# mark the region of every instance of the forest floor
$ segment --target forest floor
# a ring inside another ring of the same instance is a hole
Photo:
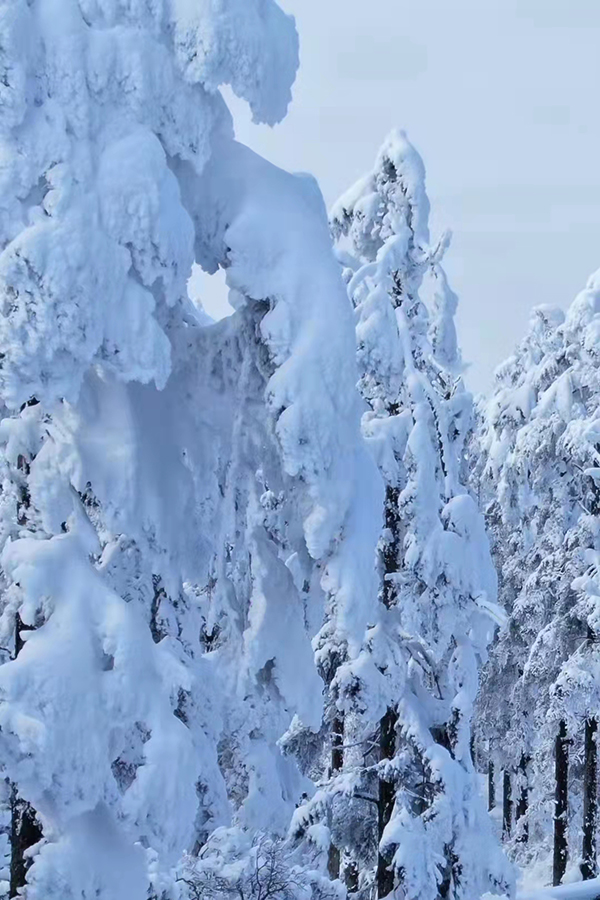
[[[579,861],[574,861],[568,866],[563,881],[567,882],[555,887],[550,885],[552,874],[552,858],[550,852],[546,858],[542,858],[534,865],[525,869],[520,869],[517,884],[516,900],[600,900],[600,877],[592,880],[582,881],[579,866]],[[502,806],[498,803],[490,812],[495,833],[498,840],[502,840]],[[487,774],[479,774],[479,785],[480,793],[487,805],[488,799],[488,787]]]
[[[597,900],[600,896],[600,878],[596,878],[588,881],[579,881],[554,887],[544,887],[534,888],[528,885],[522,890],[517,890],[517,900]]]

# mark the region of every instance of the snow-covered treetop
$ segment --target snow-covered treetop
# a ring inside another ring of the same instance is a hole
[[[123,379],[164,384],[170,367],[168,342],[160,327],[169,307],[182,302],[194,255],[194,232],[170,166],[172,158],[187,160],[199,174],[207,160],[216,134],[231,134],[231,120],[217,87],[226,83],[248,101],[257,120],[274,123],[285,113],[297,64],[297,38],[293,21],[271,0],[160,0],[147,4],[109,0],[54,0],[47,2],[12,0],[0,4],[0,41],[3,48],[0,123],[1,166],[0,171],[0,283],[3,299],[0,341],[3,356],[0,383],[5,402],[16,408],[30,398],[76,397],[84,370],[94,361]]]
[[[336,236],[343,232],[349,232],[358,255],[375,258],[382,245],[393,235],[397,238],[400,252],[409,245],[424,250],[429,242],[429,202],[425,188],[425,170],[422,159],[402,130],[392,130],[380,148],[373,170],[361,179],[338,199],[330,214]]]
[[[457,302],[440,263],[449,241],[445,234],[437,244],[430,245],[428,225],[429,203],[425,188],[425,170],[421,158],[402,131],[393,131],[382,145],[373,169],[334,205],[331,220],[356,317],[361,391],[370,408],[363,419],[363,427],[387,483],[398,490],[404,540],[402,564],[394,580],[398,591],[405,580],[418,579],[421,593],[425,584],[437,599],[431,605],[407,599],[403,604],[406,630],[440,641],[441,656],[450,637],[450,619],[442,624],[443,596],[456,589],[473,598],[485,596],[493,608],[496,595],[496,581],[482,528],[474,504],[463,484],[462,450],[471,422],[471,400],[457,375],[460,365],[453,318]],[[424,277],[433,279],[433,299],[430,310],[420,297]],[[478,565],[465,559],[458,564],[458,544],[464,544],[465,552],[479,554]],[[480,619],[481,609],[460,605],[464,613]],[[478,652],[484,652],[487,628],[480,634]],[[442,581],[453,588],[439,589]]]
[[[285,116],[291,97],[291,87],[294,82],[299,61],[298,40],[293,18],[283,12],[274,0],[200,0],[170,0],[168,7],[177,61],[186,83],[202,85],[208,92],[214,92],[223,84],[230,85],[235,94],[249,103],[255,122],[273,125]]]

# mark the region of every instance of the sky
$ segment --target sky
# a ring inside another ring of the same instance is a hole
[[[280,0],[280,5],[296,17],[301,47],[301,64],[288,117],[274,129],[253,125],[244,105],[236,101],[232,105],[238,138],[274,163],[292,171],[310,171],[317,177],[328,206],[373,164],[380,143],[392,127],[403,127],[425,160],[432,211],[432,237],[449,227],[454,237],[445,262],[448,275],[459,299],[458,329],[470,387],[476,391],[489,389],[493,371],[524,335],[532,307],[544,302],[566,307],[600,264],[600,115],[600,3],[596,0]]]

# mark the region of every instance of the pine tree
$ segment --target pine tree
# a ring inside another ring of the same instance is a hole
[[[323,692],[310,645],[328,608],[335,608],[338,640],[355,656],[366,625],[360,598],[370,597],[378,522],[379,479],[360,435],[353,324],[319,192],[312,180],[284,174],[233,141],[230,117],[217,87],[226,83],[249,104],[257,121],[276,122],[285,112],[297,63],[297,38],[293,22],[270,0],[229,0],[216,6],[181,4],[45,3],[3,2],[2,194],[0,224],[1,462],[2,646],[19,650],[0,667],[0,752],[15,793],[15,892],[25,885],[29,900],[93,896],[103,900],[132,900],[174,894],[183,853],[187,873],[198,852],[215,867],[254,858],[261,830],[279,841],[303,792],[313,788],[279,740],[301,719],[310,735],[320,730]],[[224,267],[238,312],[229,321],[211,327],[186,296],[193,261],[210,271]],[[306,884],[324,891],[320,873],[304,866]],[[41,824],[41,833],[25,835],[25,821]]]
[[[453,319],[456,303],[440,264],[447,240],[431,247],[427,225],[429,207],[425,192],[423,163],[403,134],[394,131],[381,149],[374,170],[338,201],[332,217],[341,260],[346,265],[349,294],[356,311],[360,388],[367,407],[362,426],[386,483],[380,550],[381,587],[365,646],[367,661],[340,667],[335,680],[341,697],[359,694],[363,717],[380,711],[379,723],[377,891],[382,898],[399,882],[407,897],[463,896],[500,886],[510,879],[477,792],[471,753],[471,714],[478,683],[477,669],[493,630],[496,584],[481,516],[463,481],[464,447],[471,423],[471,401],[462,384]],[[431,314],[419,296],[424,276],[434,284]],[[469,848],[476,832],[478,847],[484,838],[487,850],[474,857]]]
[[[595,761],[592,712],[596,708],[594,559],[598,542],[596,484],[597,449],[593,435],[598,403],[598,366],[595,345],[598,323],[597,276],[593,276],[565,315],[559,310],[541,306],[534,310],[529,334],[497,373],[495,390],[482,409],[480,423],[479,485],[493,539],[494,556],[501,576],[500,597],[511,616],[495,645],[484,678],[478,714],[480,737],[491,741],[494,762],[515,769],[523,757],[527,758],[527,810],[520,820],[511,851],[522,864],[545,860],[556,884],[563,878],[568,858],[574,862],[582,853],[582,870],[586,878],[595,872]],[[555,768],[547,764],[554,757]]]

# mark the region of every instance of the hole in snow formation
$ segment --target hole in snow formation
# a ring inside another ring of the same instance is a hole
[[[192,268],[192,273],[188,282],[188,294],[195,306],[202,310],[214,321],[218,321],[232,314],[234,311],[228,300],[229,290],[225,282],[225,271],[220,269],[213,275],[208,275],[195,263]]]
[[[275,659],[271,657],[257,673],[256,677],[259,684],[264,686],[271,683],[273,677],[272,673],[275,666]]]
[[[24,212],[28,213],[35,208],[43,209],[43,202],[49,190],[49,185],[44,175],[42,175],[36,184],[32,187],[27,195],[21,201]]]
[[[191,700],[191,695],[189,691],[185,691],[183,688],[179,688],[177,707],[173,710],[174,714],[183,724],[188,725],[188,714],[187,710],[189,707]]]
[[[126,735],[122,752],[111,764],[111,768],[113,776],[121,793],[125,793],[133,783],[136,777],[138,769],[144,764],[144,751],[143,746],[150,738],[151,732],[142,722],[136,722]]]

